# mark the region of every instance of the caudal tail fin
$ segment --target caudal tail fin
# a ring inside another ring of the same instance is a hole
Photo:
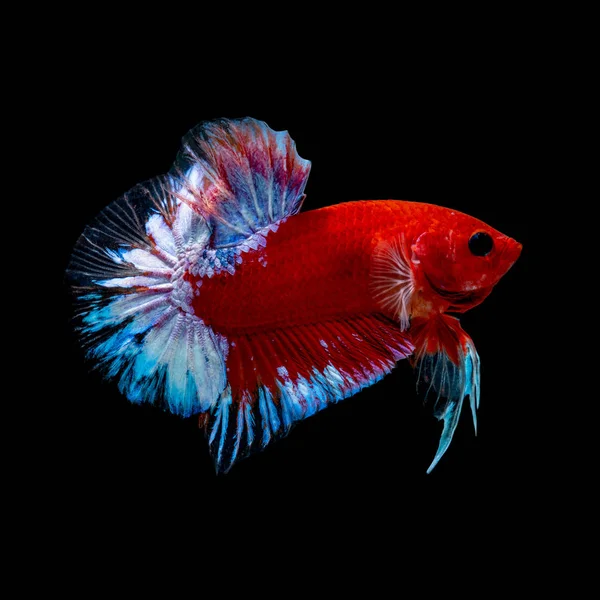
[[[184,276],[194,252],[207,245],[210,234],[206,221],[178,199],[178,184],[171,176],[163,176],[138,185],[102,211],[86,229],[75,246],[67,273],[76,298],[76,323],[88,355],[108,378],[117,379],[120,391],[132,402],[157,404],[176,414],[187,416],[211,409],[226,384],[224,358],[226,351],[223,339],[192,313],[191,301],[198,292]]]

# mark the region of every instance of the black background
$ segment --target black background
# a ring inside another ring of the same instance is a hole
[[[305,79],[295,70],[272,81],[268,73],[247,72],[247,79],[224,82],[195,72],[156,74],[132,59],[120,65],[99,63],[72,69],[61,91],[61,114],[56,120],[63,173],[70,174],[61,190],[56,282],[62,284],[60,308],[52,314],[59,326],[59,349],[50,356],[52,393],[60,398],[52,410],[51,447],[58,452],[49,471],[56,494],[65,495],[68,508],[94,507],[101,513],[131,518],[144,509],[176,519],[202,519],[207,527],[225,505],[230,516],[264,509],[294,517],[296,524],[319,515],[349,515],[352,523],[387,527],[398,526],[424,501],[431,521],[443,522],[450,503],[471,512],[493,504],[485,519],[497,519],[523,503],[523,489],[531,486],[533,456],[529,447],[528,391],[531,360],[527,347],[536,293],[532,283],[530,228],[537,200],[528,178],[536,118],[526,76],[523,72],[506,73],[500,62],[488,64],[485,70],[445,68],[409,71],[407,67],[374,72],[366,65],[341,75],[333,64],[322,79]],[[425,472],[437,449],[441,426],[419,402],[411,369],[403,362],[383,381],[297,425],[288,438],[237,464],[227,476],[215,476],[205,439],[192,418],[186,421],[148,406],[133,406],[119,394],[114,383],[104,382],[84,359],[70,322],[70,296],[62,277],[72,246],[95,213],[137,183],[168,170],[186,131],[204,119],[247,116],[265,120],[274,130],[289,129],[301,156],[313,161],[304,211],[354,199],[404,199],[435,203],[469,213],[523,243],[522,256],[483,304],[461,318],[463,326],[473,339],[482,360],[479,436],[474,438],[469,407],[465,406],[450,449],[429,476]]]

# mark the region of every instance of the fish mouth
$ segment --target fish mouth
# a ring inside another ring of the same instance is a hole
[[[506,270],[501,274],[504,274],[516,261],[519,257],[523,248],[522,244],[507,236],[502,236],[498,242],[501,247],[499,248],[498,257],[499,264],[503,266]]]
[[[521,253],[523,248],[522,244],[511,239],[505,250],[505,260],[510,261],[511,267],[519,257]]]
[[[425,273],[425,278],[432,290],[444,300],[450,303],[449,310],[464,310],[480,303],[490,294],[494,284],[469,291],[453,291],[445,290],[435,285]]]

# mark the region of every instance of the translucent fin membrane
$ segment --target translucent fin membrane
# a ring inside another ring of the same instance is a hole
[[[381,241],[374,249],[372,259],[372,267],[370,284],[374,299],[378,302],[387,314],[393,314],[395,319],[399,322],[402,331],[408,330],[410,323],[409,309],[415,284],[408,251],[403,235],[391,241]]]
[[[239,458],[263,449],[271,442],[286,435],[294,423],[315,414],[330,404],[351,396],[377,381],[390,372],[397,362],[412,353],[413,347],[409,339],[400,332],[396,323],[379,316],[357,316],[343,320],[293,327],[232,338],[228,362],[229,386],[207,422],[210,446],[217,471],[227,471]]]
[[[133,402],[158,404],[176,414],[187,416],[208,409],[215,403],[225,386],[224,358],[227,351],[226,342],[192,313],[191,301],[198,292],[184,276],[189,257],[207,244],[210,233],[207,222],[176,197],[176,182],[166,175],[139,185],[110,205],[87,227],[76,245],[67,274],[72,283],[77,303],[77,326],[88,354],[109,378],[116,379],[122,393]]]
[[[182,147],[171,173],[181,182],[182,189],[180,197],[207,219],[213,231],[213,246],[218,247],[238,244],[258,231],[299,211],[304,198],[303,194],[310,170],[310,162],[301,158],[297,153],[294,142],[286,131],[275,132],[263,122],[248,118],[237,120],[219,120],[203,123],[193,129],[183,138]]]
[[[420,387],[425,390],[426,400],[433,403],[433,413],[436,418],[445,422],[438,449],[432,463],[428,469],[428,474],[434,468],[449,446],[459,419],[464,399],[469,395],[475,431],[477,433],[477,423],[476,412],[479,402],[479,358],[471,342],[465,351],[460,351],[459,365],[455,365],[443,352],[431,355],[427,353],[420,362],[418,370]]]
[[[161,217],[155,221],[157,227],[168,228],[172,226],[179,202],[172,193],[173,183],[171,177],[163,176],[138,185],[116,201],[107,206],[86,229],[75,246],[67,273],[73,284],[85,286],[95,286],[96,280],[138,275],[142,267],[150,271],[152,266],[163,269],[169,257],[161,253],[170,251],[171,266],[173,266],[173,247],[162,248],[169,243],[161,239],[160,230],[156,231],[157,241],[152,241],[147,221],[154,215]],[[131,250],[136,249],[146,251],[146,255],[139,254],[138,265],[135,255],[131,255],[129,261],[118,254],[123,249]],[[147,255],[152,257],[149,264],[142,264]]]
[[[421,319],[415,320],[412,327],[413,337],[417,350],[413,364],[417,374],[417,386],[424,393],[425,401],[433,405],[433,414],[439,420],[443,420],[444,425],[436,455],[428,469],[428,474],[435,467],[448,448],[458,423],[464,399],[469,395],[475,432],[477,434],[477,421],[476,412],[479,406],[480,386],[480,375],[479,358],[472,340],[462,329],[457,318],[444,315],[440,315],[425,322]]]

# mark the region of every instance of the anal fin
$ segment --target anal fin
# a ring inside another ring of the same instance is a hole
[[[227,361],[228,387],[208,418],[202,423],[206,428],[217,472],[227,472],[238,459],[263,449],[271,442],[286,435],[294,424],[374,383],[390,372],[397,362],[413,353],[413,346],[408,336],[400,331],[397,323],[379,315],[362,315],[344,319],[234,336],[228,334],[230,345]]]

